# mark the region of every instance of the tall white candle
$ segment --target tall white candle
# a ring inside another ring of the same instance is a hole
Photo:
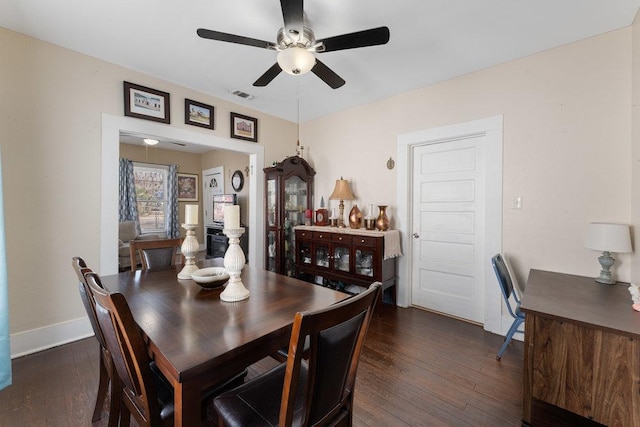
[[[224,229],[236,229],[240,228],[240,214],[239,209],[240,209],[239,205],[230,205],[224,207]]]
[[[186,205],[185,208],[185,223],[188,224],[198,224],[198,210],[199,206],[197,205]]]

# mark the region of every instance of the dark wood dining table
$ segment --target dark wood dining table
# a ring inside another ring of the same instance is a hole
[[[151,272],[126,272],[102,277],[103,284],[107,289],[124,295],[139,326],[148,340],[151,356],[161,371],[174,386],[175,426],[200,426],[201,411],[200,406],[202,391],[223,381],[231,375],[287,346],[295,312],[320,309],[347,298],[347,294],[246,265],[241,274],[242,282],[250,292],[250,297],[243,301],[230,303],[219,300],[222,288],[206,290],[191,280],[177,280],[178,268]]]

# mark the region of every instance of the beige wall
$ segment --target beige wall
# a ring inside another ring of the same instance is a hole
[[[503,176],[503,250],[511,259],[520,282],[524,282],[531,267],[592,276],[598,274],[597,253],[583,247],[586,225],[591,221],[632,222],[630,211],[631,176],[631,30],[627,28],[477,72],[307,123],[302,128],[302,139],[317,173],[315,180],[316,205],[321,195],[329,195],[336,179],[342,176],[351,180],[360,206],[371,203],[388,205],[392,221],[397,209],[396,186],[396,170],[389,171],[385,165],[390,156],[396,157],[397,136],[401,134],[500,115],[504,115]],[[628,281],[630,276],[629,255],[618,255],[618,279]],[[511,210],[512,197],[522,195],[524,209]]]
[[[79,255],[97,269],[99,264],[100,231],[101,114],[123,115],[123,80],[129,81],[171,93],[172,126],[225,138],[229,137],[229,112],[233,111],[259,118],[259,143],[265,146],[267,165],[295,148],[298,125],[251,109],[198,93],[174,84],[0,28],[0,94],[0,144],[3,167],[9,289],[10,323],[13,343],[18,333],[56,325],[64,326],[76,319],[86,317],[78,295],[75,276],[71,268],[71,257]],[[212,131],[183,124],[184,97],[216,106],[216,130]]]
[[[632,256],[631,281],[634,283],[640,283],[640,248],[637,246],[640,241],[640,15],[637,15],[632,26],[632,103],[631,101],[632,132],[631,160],[632,172],[631,201],[632,205],[631,216],[633,225],[634,247],[635,251]]]
[[[639,67],[631,68],[638,56],[636,28],[623,29],[303,124],[300,134],[306,157],[316,170],[314,206],[323,195],[327,201],[335,180],[341,176],[351,180],[359,205],[388,204],[392,220],[396,210],[396,171],[385,168],[388,158],[396,156],[397,136],[409,132],[499,115],[504,115],[503,250],[512,260],[521,281],[531,267],[588,275],[597,275],[596,253],[582,246],[587,223],[594,220],[628,222],[637,226],[639,181],[636,163],[631,158],[632,114],[632,81],[636,106]],[[260,121],[259,140],[265,147],[266,165],[295,153],[296,124],[194,92],[179,86],[0,28],[0,90],[0,145],[2,149],[8,256],[10,318],[12,335],[84,317],[70,265],[71,256],[81,255],[92,265],[99,264],[100,212],[101,113],[122,115],[122,80],[126,80],[170,92],[174,126],[196,131],[200,129],[180,123],[184,97],[216,106],[216,131],[201,130],[227,138],[230,110],[257,117]],[[630,280],[630,255],[618,256],[618,278]],[[524,210],[511,210],[511,198],[517,195],[524,196]],[[637,137],[640,121],[634,108],[633,135]]]

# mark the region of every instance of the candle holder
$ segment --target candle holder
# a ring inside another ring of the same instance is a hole
[[[224,266],[230,277],[229,282],[224,290],[220,295],[220,300],[228,302],[234,302],[243,300],[249,298],[250,292],[245,287],[240,278],[240,274],[245,264],[245,256],[239,244],[239,238],[243,235],[245,231],[244,227],[230,229],[224,228],[223,232],[229,239],[229,245],[224,257]]]
[[[195,255],[199,249],[199,244],[195,236],[194,230],[197,228],[197,224],[182,224],[182,227],[186,230],[186,236],[181,247],[181,252],[185,259],[185,265],[178,275],[178,279],[191,279],[191,276],[198,268],[195,263]]]

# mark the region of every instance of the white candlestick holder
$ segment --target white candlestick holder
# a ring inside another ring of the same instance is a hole
[[[223,233],[229,238],[229,245],[224,257],[224,266],[230,277],[229,281],[225,289],[220,295],[220,300],[228,302],[234,302],[243,300],[249,298],[250,292],[245,287],[240,278],[241,271],[245,265],[245,256],[239,244],[239,239],[246,230],[242,227],[235,229],[223,229]]]
[[[197,224],[182,224],[182,227],[186,230],[186,236],[181,247],[181,252],[185,259],[185,265],[178,275],[178,279],[191,279],[192,273],[198,270],[195,261],[195,255],[199,249],[199,244],[195,236],[194,230],[197,228]]]

